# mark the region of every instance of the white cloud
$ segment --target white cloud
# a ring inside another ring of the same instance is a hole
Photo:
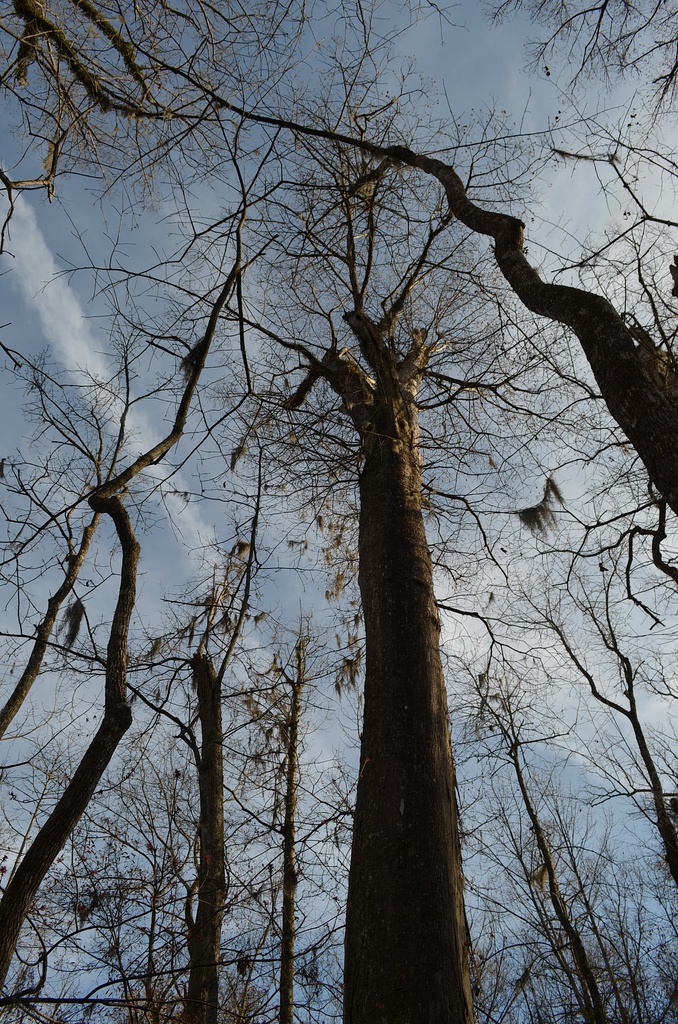
[[[110,380],[111,364],[101,349],[101,338],[96,339],[77,294],[61,272],[40,228],[35,212],[27,202],[18,198],[11,222],[11,243],[8,247],[12,253],[10,281],[19,293],[25,304],[39,319],[43,333],[52,354],[77,385],[91,386],[93,380]],[[201,540],[210,537],[213,531],[212,524],[205,521],[196,505],[191,503],[181,509],[180,529],[189,550],[194,552],[197,559]],[[158,441],[161,435],[137,404],[128,412],[127,427],[132,440],[130,446],[131,454],[139,454]],[[117,433],[124,402],[120,400],[109,405],[109,426],[112,433]],[[174,474],[171,488],[190,490],[192,486],[179,474]],[[145,472],[159,481],[164,477],[162,466],[151,466]],[[165,497],[169,505],[177,504],[171,492]]]
[[[106,377],[106,361],[97,349],[94,337],[75,293],[64,276],[59,276],[59,269],[38,225],[34,210],[19,197],[11,222],[11,250],[13,255],[11,280],[15,283],[25,302],[38,316],[44,333],[56,358],[72,373],[81,378],[85,376]]]

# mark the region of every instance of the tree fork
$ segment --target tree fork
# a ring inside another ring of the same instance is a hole
[[[494,238],[497,265],[513,291],[527,308],[551,321],[571,328],[580,342],[610,414],[625,434],[644,464],[653,482],[673,511],[678,515],[678,447],[674,444],[678,431],[678,405],[657,387],[637,351],[630,331],[612,304],[601,295],[578,288],[545,282],[526,258],[524,250],[524,223],[514,216],[484,209],[469,199],[462,180],[454,168],[437,159],[418,154],[404,145],[384,146],[344,133],[302,124],[289,119],[260,114],[227,101],[210,89],[205,89],[216,105],[248,121],[287,130],[298,135],[339,143],[386,160],[420,170],[436,178],[444,188],[451,213],[471,231]],[[188,72],[185,77],[194,85],[198,84]]]
[[[451,213],[471,230],[494,238],[497,263],[508,283],[528,309],[552,321],[570,327],[579,339],[609,411],[639,455],[656,487],[678,516],[678,448],[673,441],[678,434],[678,406],[656,386],[635,349],[632,336],[612,304],[602,296],[582,289],[544,282],[523,254],[523,222],[511,215],[485,210],[468,198],[463,182],[454,168],[437,159],[415,153],[405,145],[384,146],[347,134],[249,110],[228,100],[184,67],[171,70],[210,99],[216,108],[235,115],[243,121],[265,125],[306,137],[338,143],[381,158],[380,172],[385,160],[416,168],[439,179],[445,190]],[[64,49],[70,69],[102,112],[115,111],[152,120],[167,116],[167,111],[112,93],[103,81],[80,69],[76,57]],[[20,0],[29,5],[33,0]]]

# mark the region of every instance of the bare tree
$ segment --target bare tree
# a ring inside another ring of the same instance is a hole
[[[481,989],[478,1002],[479,1012],[488,1018],[557,1020],[562,1013],[583,1020],[655,1021],[673,1018],[676,991],[667,965],[674,940],[668,925],[676,899],[666,892],[655,902],[648,876],[649,861],[639,864],[639,851],[632,846],[627,855],[621,848],[619,823],[593,812],[582,790],[570,792],[561,784],[563,727],[553,714],[554,733],[550,733],[536,693],[526,690],[518,676],[508,675],[503,679],[489,677],[478,684],[477,723],[492,777],[480,816],[468,808],[474,833],[469,852],[487,866],[474,872],[485,926],[485,943],[478,978]],[[501,969],[499,988],[493,982]]]
[[[373,161],[337,148],[316,154],[312,145],[300,146],[299,180],[289,191],[286,211],[277,195],[279,229],[295,239],[275,254],[266,280],[274,301],[247,318],[268,340],[280,374],[291,375],[300,361],[301,380],[292,382],[282,404],[290,414],[302,486],[311,497],[319,492],[320,454],[357,504],[359,581],[365,636],[364,711],[345,937],[345,1019],[352,1022],[415,1019],[425,1006],[436,1019],[469,1020],[472,1001],[447,704],[440,649],[440,626],[424,512],[454,501],[471,506],[464,492],[466,459],[477,485],[480,471],[472,458],[484,442],[479,420],[510,409],[516,431],[521,421],[520,388],[530,393],[531,358],[515,363],[500,322],[480,319],[474,282],[481,261],[467,232],[451,220],[439,189],[416,196],[390,160]],[[422,466],[441,478],[425,490]],[[263,219],[267,231],[275,212]],[[309,463],[315,472],[304,480]]]
[[[497,16],[501,17],[512,10],[524,10],[538,24],[543,24],[547,30],[546,38],[531,45],[533,60],[551,74],[548,63],[552,59],[558,61],[562,53],[574,82],[581,77],[609,78],[635,72],[643,84],[651,84],[659,102],[669,104],[675,93],[678,71],[676,48],[678,37],[672,12],[664,6],[644,0],[631,4],[623,0],[590,4],[581,3],[565,4],[561,0],[513,3],[509,2],[493,5]]]
[[[595,600],[589,584],[589,595],[582,594],[576,601],[576,606],[604,651],[615,659],[620,692],[611,694],[606,681],[607,672],[589,666],[590,658],[584,654],[554,610],[546,608],[545,621],[558,638],[566,655],[596,702],[629,725],[636,754],[627,785],[632,794],[648,793],[652,807],[647,812],[660,838],[666,864],[674,881],[678,883],[678,834],[671,802],[674,797],[675,784],[669,765],[665,764],[661,749],[656,750],[657,743],[652,726],[643,721],[644,690],[664,699],[666,710],[677,697],[659,665],[652,668],[638,659],[630,639],[626,642],[619,635],[614,607],[614,572],[600,576],[601,604]],[[619,756],[613,756],[607,775],[615,785],[629,774],[621,765]],[[639,769],[640,777],[633,777]]]
[[[477,396],[495,412],[509,410],[511,430],[544,386],[543,374],[521,387],[521,371],[501,361],[503,334],[525,341],[535,322],[525,313],[521,323],[474,241],[491,238],[498,268],[528,311],[577,335],[611,415],[637,451],[667,506],[678,513],[678,411],[666,374],[613,303],[594,290],[544,281],[526,257],[524,225],[476,186],[476,157],[466,180],[451,162],[400,142],[404,132],[389,103],[375,106],[349,89],[338,98],[339,115],[330,121],[327,102],[297,104],[285,89],[272,89],[270,104],[256,102],[262,77],[255,74],[254,101],[235,102],[250,67],[245,60],[225,70],[204,42],[202,9],[188,18],[186,52],[177,53],[173,33],[160,60],[130,16],[125,35],[95,11],[79,12],[97,45],[95,65],[82,63],[58,16],[22,7],[12,32],[14,69],[23,80],[34,66],[50,71],[38,107],[46,119],[72,90],[99,124],[130,115],[149,130],[148,138],[190,167],[179,189],[195,179],[195,152],[204,175],[251,130],[249,156],[272,153],[284,171],[260,159],[255,176],[268,177],[249,211],[261,236],[249,266],[261,255],[271,292],[253,287],[244,298],[241,254],[211,310],[210,329],[215,330],[222,314],[238,326],[246,399],[266,410],[256,424],[290,441],[277,463],[288,462],[335,470],[359,509],[359,576],[365,631],[365,708],[347,913],[345,1020],[354,1023],[430,1018],[467,1024],[471,1019],[471,986],[455,793],[433,566],[425,522],[428,504],[469,509],[490,557],[491,549],[464,484],[483,475],[473,457],[481,451]],[[190,226],[191,241],[181,254],[182,274],[191,260],[196,278],[176,284],[181,317],[206,299],[201,279],[214,271],[210,230],[218,236],[225,219],[215,217],[210,228]],[[576,934],[565,931],[585,986],[584,1012],[601,1022],[604,1014],[595,976]],[[456,459],[458,488],[424,481],[422,451],[437,465]],[[522,510],[542,526],[558,488],[548,476],[543,500]],[[185,356],[183,369],[190,375],[204,365],[208,342],[198,337]],[[250,366],[246,332],[256,333],[261,362],[256,373]],[[126,470],[96,500],[108,501],[134,476]],[[306,485],[314,498],[337,482],[329,473],[321,485],[313,472]],[[216,35],[219,55],[238,31],[228,20]],[[231,458],[232,470],[255,427],[251,418]],[[133,465],[140,471],[167,453],[155,447]],[[55,79],[49,61],[56,51],[67,82]],[[526,369],[551,365],[535,345],[538,359],[525,358]],[[259,34],[252,51],[256,71],[264,57]],[[168,122],[174,126],[161,144],[153,129]],[[253,962],[243,955],[241,977],[249,979]],[[152,339],[158,350],[169,343],[164,331]],[[466,348],[453,342],[464,331],[471,339]],[[481,454],[493,461],[496,438]],[[549,409],[538,426],[559,418]],[[555,905],[567,916],[554,882]],[[430,279],[435,283],[422,301],[418,297]],[[363,52],[350,72],[362,72]]]
[[[301,701],[302,691],[306,681],[306,654],[307,640],[300,638],[296,646],[295,676],[285,678],[290,688],[289,711],[285,725],[287,741],[285,772],[285,804],[282,828],[283,840],[283,893],[281,939],[280,995],[279,1024],[293,1024],[294,1014],[294,989],[296,926],[295,917],[296,895],[298,880],[296,862],[296,823],[297,816]]]
[[[181,438],[201,371],[216,329],[220,312],[234,286],[239,267],[236,262],[212,308],[197,356],[192,362],[187,381],[181,393],[171,430],[163,439],[145,450],[120,471],[116,463],[124,440],[125,414],[120,418],[120,432],[113,447],[114,460],[112,467],[98,466],[99,481],[86,500],[96,515],[107,514],[113,522],[121,551],[121,564],[116,607],[112,618],[105,660],[105,679],[103,719],[70,782],[23,856],[4,892],[0,905],[2,941],[0,945],[0,979],[5,980],[25,917],[42,881],[88,804],[120,741],[133,721],[127,691],[128,648],[130,624],[135,606],[139,550],[131,519],[120,495],[146,468],[164,457]],[[97,461],[95,452],[90,459]]]

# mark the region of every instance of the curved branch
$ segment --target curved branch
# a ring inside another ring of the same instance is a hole
[[[122,550],[122,562],[117,602],[111,627],[105,682],[104,717],[74,775],[27,851],[0,901],[0,984],[4,984],[25,918],[44,878],[81,817],[132,720],[132,712],[126,700],[126,687],[129,627],[136,597],[136,579],[140,548],[134,534],[129,516],[118,496],[106,498],[94,495],[88,500],[95,513],[107,513],[113,520]]]
[[[507,282],[528,309],[555,322],[570,327],[579,339],[609,411],[634,447],[669,506],[678,514],[678,453],[674,441],[678,431],[678,406],[654,384],[646,369],[625,323],[609,301],[600,295],[578,288],[544,282],[524,254],[523,222],[513,216],[484,210],[468,198],[463,182],[454,169],[437,159],[417,155],[405,147],[392,147],[388,151],[393,158],[434,176],[444,187],[450,209],[460,221],[473,231],[493,238],[497,263]]]

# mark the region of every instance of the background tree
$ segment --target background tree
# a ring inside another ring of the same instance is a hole
[[[531,44],[532,56],[535,64],[566,59],[573,82],[582,77],[605,79],[630,73],[643,84],[652,86],[658,102],[669,104],[674,95],[678,75],[677,40],[675,21],[670,10],[662,5],[643,2],[629,4],[621,0],[590,5],[581,3],[571,4],[543,0],[537,3],[504,3],[495,6],[496,16],[503,16],[512,10],[524,9],[534,21],[547,27],[547,38]],[[544,68],[550,76],[548,62]]]
[[[552,763],[536,754],[530,766],[531,804],[538,802],[542,828],[547,831],[557,888],[558,914],[554,908],[549,880],[530,833],[519,820],[523,812],[519,792],[504,778],[493,787],[495,819],[488,818],[482,828],[482,842],[472,842],[477,855],[487,859],[487,875],[474,874],[482,888],[471,896],[472,916],[482,914],[483,933],[490,943],[479,959],[478,1015],[483,1019],[594,1020],[590,989],[591,973],[581,974],[582,961],[574,955],[570,937],[579,936],[606,1019],[644,1021],[675,1019],[674,977],[670,962],[675,939],[670,922],[672,902],[669,894],[647,883],[656,876],[649,861],[640,863],[636,853],[627,860],[619,851],[619,838],[611,821],[601,822],[600,815],[591,816],[575,796],[557,792]],[[549,776],[539,773],[535,761]]]
[[[119,495],[150,465],[162,459],[175,445],[183,433],[190,406],[217,324],[219,313],[235,283],[237,262],[214,304],[179,398],[172,428],[164,438],[132,458],[126,468],[121,470],[118,463],[126,452],[125,424],[129,406],[126,402],[112,404],[118,431],[113,433],[105,419],[111,409],[101,412],[92,388],[88,412],[100,441],[83,444],[80,434],[82,423],[64,421],[64,408],[57,418],[55,397],[48,393],[49,379],[35,371],[34,384],[41,396],[47,427],[82,457],[86,482],[76,500],[83,501],[82,490],[87,493],[87,502],[93,513],[110,515],[121,549],[121,564],[116,604],[112,619],[105,658],[94,649],[94,662],[101,661],[105,671],[103,719],[70,783],[13,871],[0,902],[3,940],[0,946],[0,977],[5,980],[25,916],[46,874],[80,818],[132,719],[127,697],[127,674],[129,631],[135,604],[139,549],[130,516]],[[39,660],[44,648],[38,647],[8,704],[15,714],[18,709],[17,693],[23,698],[40,667]],[[66,641],[70,648],[77,638],[85,609],[78,598],[68,609]],[[63,517],[63,532],[69,537],[71,510],[68,506],[53,511],[47,506],[45,519]],[[32,534],[18,545],[18,556],[40,537],[40,528],[33,527]],[[41,628],[55,619],[54,600]],[[130,368],[124,360],[121,372],[122,381]],[[84,559],[72,556],[72,568]],[[21,561],[14,557],[21,580]],[[21,592],[16,599],[21,607]]]

